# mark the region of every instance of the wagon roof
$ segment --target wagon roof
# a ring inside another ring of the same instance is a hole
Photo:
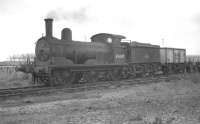
[[[187,49],[183,48],[178,48],[166,47],[161,47],[161,49],[169,49],[180,50],[184,50],[185,51]]]
[[[153,47],[160,48],[160,46],[159,45],[155,45],[148,43],[142,43],[134,41],[135,42],[131,42],[130,44],[131,46],[140,47]]]

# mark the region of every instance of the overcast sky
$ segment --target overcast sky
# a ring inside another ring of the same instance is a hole
[[[53,23],[53,32],[54,36],[60,38],[62,28],[67,27],[71,28],[73,32],[73,39],[83,41],[86,39],[88,40],[92,34],[104,32],[109,33],[121,34],[127,37],[129,40],[147,43],[156,44],[167,47],[186,48],[188,54],[200,54],[200,6],[200,0],[0,0],[0,53],[0,61],[7,59],[9,55],[27,53],[34,53],[36,41],[45,33],[44,18],[48,17],[52,17],[56,20]],[[163,38],[165,42],[161,42]]]

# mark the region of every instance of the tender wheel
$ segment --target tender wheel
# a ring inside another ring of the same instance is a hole
[[[74,76],[75,74],[74,83],[79,83],[80,82],[83,75],[82,72],[75,72]]]
[[[110,73],[111,80],[116,81],[116,80],[120,80],[121,76],[120,71],[119,69],[114,69],[108,73]]]
[[[90,71],[88,72],[84,72],[84,79],[87,81],[85,82],[92,83],[99,81],[98,80],[98,72],[94,71]]]
[[[75,79],[75,73],[73,73],[67,70],[63,70],[65,71],[54,71],[52,76],[53,80],[51,83],[51,85],[68,85],[73,83]]]

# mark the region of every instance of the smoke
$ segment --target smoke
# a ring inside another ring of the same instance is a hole
[[[193,15],[193,20],[197,27],[198,31],[200,31],[200,13],[196,14],[194,17]]]
[[[57,21],[68,20],[66,21],[71,21],[79,23],[84,23],[89,21],[90,20],[88,15],[87,12],[87,8],[85,7],[81,8],[77,9],[79,10],[70,11],[66,11],[60,8],[54,9],[56,10],[50,10],[52,11],[48,12],[46,17],[48,18],[52,18]]]

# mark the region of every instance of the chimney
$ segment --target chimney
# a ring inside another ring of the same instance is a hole
[[[48,19],[43,19],[45,20],[46,32],[46,38],[49,39],[53,37],[52,34],[52,27],[53,29],[52,25],[53,19],[51,18],[46,18]]]

